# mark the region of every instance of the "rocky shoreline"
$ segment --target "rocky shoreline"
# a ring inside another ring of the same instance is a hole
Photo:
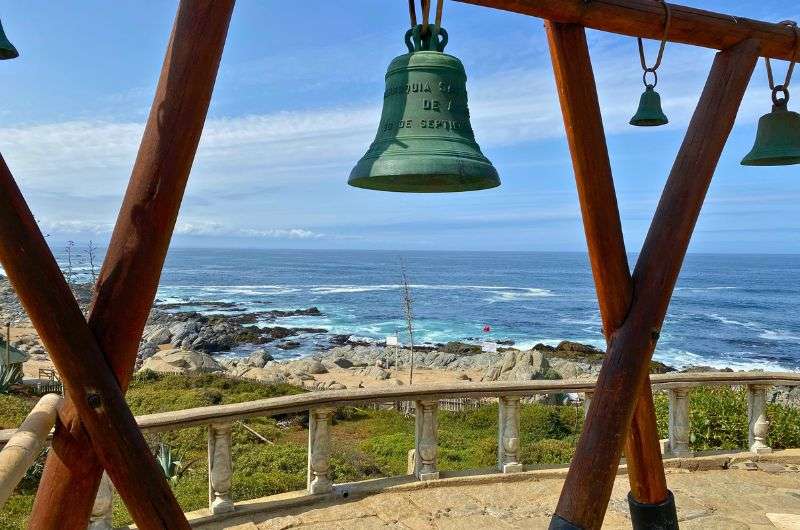
[[[215,372],[271,383],[289,383],[311,390],[320,390],[409,384],[412,353],[408,348],[387,347],[350,335],[331,334],[324,328],[278,325],[279,318],[324,316],[317,307],[255,312],[246,312],[235,304],[224,302],[167,303],[157,300],[143,332],[136,369],[178,373],[195,372]],[[597,378],[605,352],[588,345],[563,340],[556,346],[538,344],[526,352],[515,348],[512,341],[503,341],[497,352],[483,352],[478,345],[459,342],[414,347],[414,382],[479,381],[524,381],[542,379]],[[16,296],[5,278],[0,277],[0,320],[9,321],[19,330],[13,344],[30,355],[33,361],[40,363],[49,361]],[[292,359],[275,359],[278,352],[291,352],[301,347],[304,342],[313,341],[314,349],[310,354]],[[91,285],[72,286],[83,310],[87,312],[91,297]],[[650,373],[666,373],[677,369],[653,360]],[[686,367],[682,372],[727,371],[703,366]],[[796,401],[793,390],[781,392],[788,401]]]

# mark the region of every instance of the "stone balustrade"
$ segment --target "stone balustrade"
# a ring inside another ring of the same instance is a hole
[[[230,495],[234,472],[231,455],[232,443],[231,434],[233,423],[245,418],[305,412],[309,414],[307,494],[311,496],[336,494],[339,487],[331,482],[330,471],[332,418],[338,406],[393,402],[413,402],[415,417],[415,443],[411,468],[415,479],[425,481],[438,479],[438,401],[453,398],[497,398],[499,403],[497,458],[497,470],[504,473],[524,471],[520,458],[520,409],[523,398],[546,394],[583,393],[585,411],[590,405],[595,381],[577,380],[549,381],[470,383],[447,385],[425,385],[375,390],[366,389],[307,393],[236,404],[214,406],[140,416],[136,419],[143,432],[163,432],[201,425],[208,427],[209,513],[212,517],[236,511],[236,505]],[[653,375],[651,381],[654,389],[667,392],[669,399],[669,437],[664,446],[665,458],[691,456],[689,395],[693,387],[714,385],[746,387],[748,391],[749,451],[760,454],[770,452],[767,442],[769,423],[766,416],[767,391],[773,386],[800,386],[800,374],[780,373],[703,373]],[[90,527],[95,530],[111,528],[112,485],[105,475],[93,510]],[[7,442],[16,431],[0,431],[0,444]],[[337,493],[347,496],[344,489]]]

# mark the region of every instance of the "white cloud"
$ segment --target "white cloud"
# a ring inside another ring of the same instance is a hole
[[[342,209],[326,195],[335,177],[337,184],[366,149],[377,129],[380,107],[358,101],[351,106],[292,110],[255,115],[209,119],[205,126],[188,191],[189,213],[200,221],[181,218],[175,233],[184,235],[306,240],[343,237],[335,234],[324,235],[313,230],[317,226],[365,224],[407,215],[405,198],[375,199],[376,208]],[[0,128],[0,149],[32,203],[48,194],[47,212],[50,220],[42,225],[45,232],[107,234],[112,229],[110,208],[92,208],[90,203],[107,206],[110,197],[122,197],[143,131],[144,123],[80,120],[47,124],[21,125]],[[478,142],[486,149],[524,145],[565,135],[549,60],[545,54],[536,60],[525,54],[525,63],[504,62],[497,71],[469,81],[471,115]],[[627,124],[642,90],[635,40],[611,36],[589,35],[605,127],[609,134],[647,134]],[[714,54],[710,51],[686,46],[669,45],[664,60],[659,88],[672,130],[679,131],[686,127],[702,88]],[[770,107],[761,63],[740,112],[739,124],[751,124]],[[252,218],[265,212],[280,221],[266,227],[253,225]],[[265,192],[268,187],[292,187],[292,198]],[[53,196],[87,198],[79,205],[64,199],[62,205],[54,205]],[[415,213],[415,218],[441,215],[434,209]],[[221,217],[225,222],[209,221]]]
[[[64,234],[81,233],[99,235],[106,235],[111,233],[113,227],[112,223],[74,220],[60,220],[40,219],[38,223],[42,232],[46,234]]]
[[[324,234],[301,228],[243,228],[231,226],[217,221],[181,221],[176,224],[174,232],[176,235],[199,236],[244,237],[262,239],[319,239],[325,237]],[[64,235],[78,234],[104,236],[110,235],[113,229],[113,224],[105,222],[99,222],[76,220],[64,220],[42,219],[37,221],[43,234]]]
[[[266,114],[207,120],[192,179],[192,190],[198,192],[228,189],[266,179],[276,185],[323,179],[333,173],[341,174],[362,155],[374,135],[380,109],[373,105],[288,111]],[[25,184],[34,189],[71,192],[86,196],[118,194],[124,189],[143,129],[143,124],[84,120],[38,125],[22,125],[0,128],[0,147],[15,174]],[[563,127],[550,65],[541,61],[537,67],[512,69],[469,82],[473,124],[481,146],[494,147],[521,144],[564,136]],[[597,49],[595,67],[606,129],[611,134],[636,132],[626,123],[636,107],[642,89],[636,47],[627,41],[602,39],[592,47]],[[660,92],[673,129],[684,128],[699,97],[712,56],[709,51],[685,46],[668,46],[661,72]],[[752,122],[769,109],[768,93],[758,80],[744,102],[739,122]]]
[[[276,228],[270,229],[240,228],[234,227],[215,221],[191,221],[187,222],[178,222],[175,228],[175,234],[179,235],[200,236],[218,236],[243,237],[273,239],[316,239],[324,237],[324,234],[314,232],[309,230],[298,228]]]

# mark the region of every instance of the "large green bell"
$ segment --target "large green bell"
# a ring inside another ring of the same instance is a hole
[[[348,184],[356,187],[383,191],[428,193],[469,191],[492,188],[500,185],[498,173],[476,144],[470,121],[467,98],[465,69],[459,59],[442,52],[447,43],[447,31],[430,24],[427,36],[422,36],[422,26],[418,26],[406,32],[406,42],[409,52],[394,59],[387,69],[383,109],[377,134],[372,144],[350,173]]]
[[[11,59],[18,57],[20,55],[16,49],[6,36],[2,26],[2,22],[0,20],[0,60],[4,60]]]
[[[660,95],[654,89],[653,85],[647,85],[645,91],[641,96],[639,106],[637,112],[630,121],[630,124],[636,126],[660,126],[668,123],[668,120],[662,109]]]
[[[750,166],[772,166],[800,164],[800,114],[788,110],[786,99],[777,100],[771,112],[760,118],[754,147],[744,158],[740,164]]]

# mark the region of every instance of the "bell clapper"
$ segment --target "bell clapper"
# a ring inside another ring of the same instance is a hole
[[[655,63],[652,67],[647,66],[642,38],[638,36],[637,40],[640,62],[643,72],[642,78],[645,90],[640,99],[639,106],[636,113],[628,123],[635,126],[658,126],[667,124],[668,120],[662,109],[660,95],[655,90],[658,80],[657,70],[661,64],[667,40],[668,33],[671,21],[671,11],[669,6],[665,1],[661,0],[665,13],[665,19],[664,32]],[[648,83],[647,74],[652,74],[654,82]]]
[[[790,98],[789,87],[796,61],[800,53],[800,32],[795,21],[785,21],[781,23],[794,27],[795,39],[795,51],[793,59],[790,63],[783,84],[775,85],[770,59],[765,57],[765,62],[769,86],[772,92],[772,111],[762,116],[759,121],[756,138],[753,148],[743,159],[740,164],[750,166],[776,166],[800,164],[800,114],[788,110],[788,102]]]

